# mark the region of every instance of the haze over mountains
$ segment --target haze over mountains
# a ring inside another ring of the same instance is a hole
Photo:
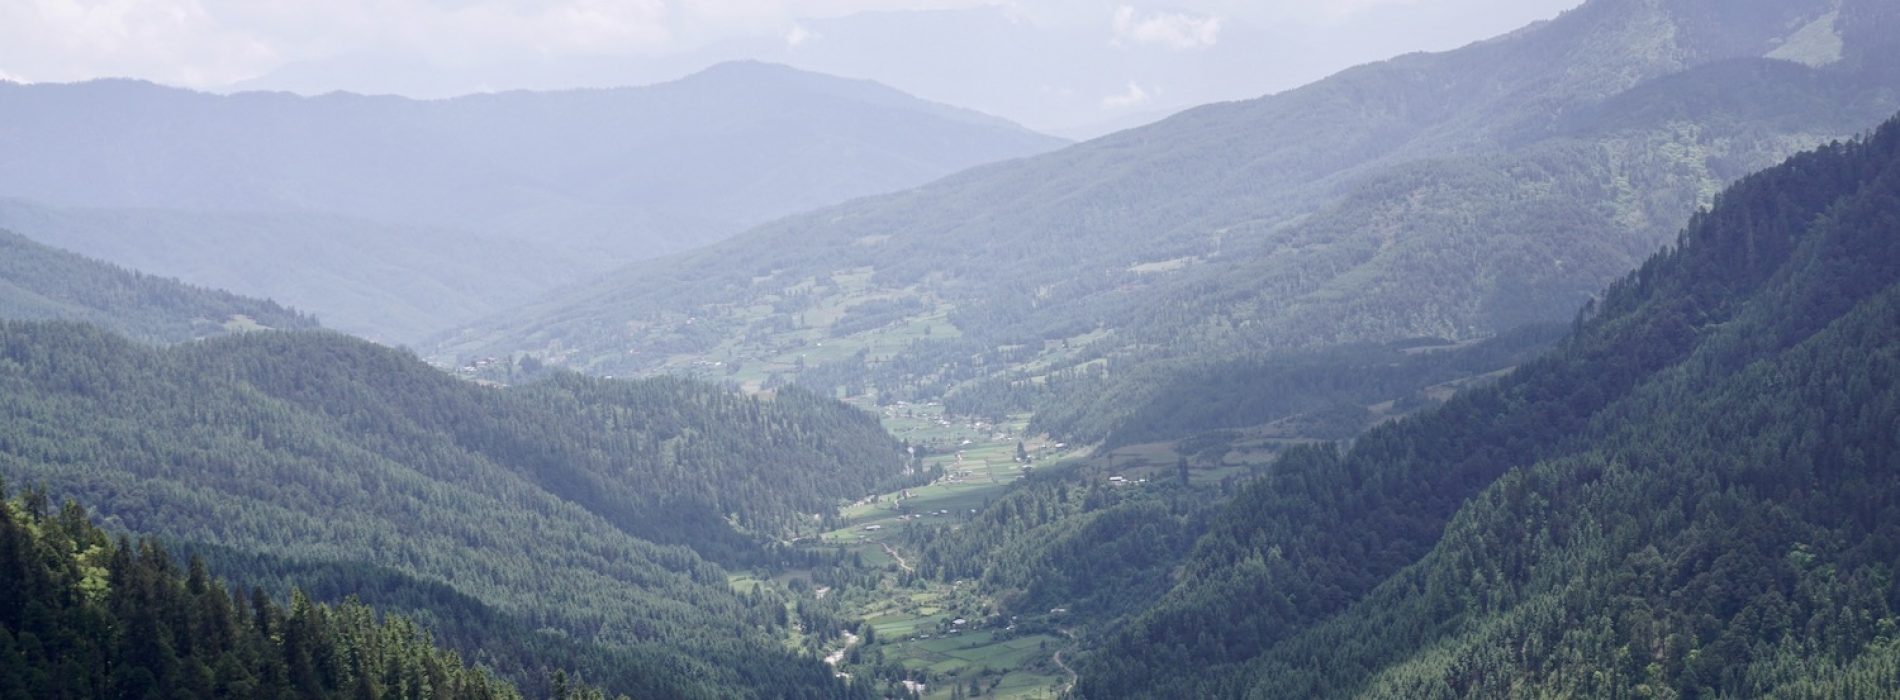
[[[260,93],[219,96],[119,80],[63,85],[0,85],[0,102],[10,126],[0,137],[0,195],[46,206],[22,213],[9,203],[5,220],[31,237],[120,264],[272,298],[309,310],[334,326],[389,341],[412,341],[427,332],[629,261],[701,245],[775,216],[920,183],[977,164],[1045,151],[1063,143],[979,114],[917,100],[887,88],[761,64],[725,64],[676,82],[642,88],[486,95],[435,101],[337,94],[311,98]],[[290,261],[284,254],[315,247],[324,251]]]
[[[0,285],[0,602],[0,673],[0,699],[134,697],[965,700],[980,698],[1885,698],[1900,682],[1900,152],[1900,2],[1885,0],[1590,0],[1563,16],[1447,53],[1402,55],[1278,95],[1200,107],[1136,130],[1074,145],[872,85],[745,63],[655,88],[485,95],[450,100],[249,94],[222,97],[125,81],[0,87],[1,228]],[[617,245],[682,246],[763,221],[723,241],[621,265]],[[801,203],[910,177],[915,187],[820,205]],[[359,336],[320,329],[301,299]],[[389,345],[450,323],[419,351]]]
[[[1545,23],[1457,51],[1404,57],[1354,69],[1302,89],[1246,102],[1203,107],[1156,124],[1030,159],[975,169],[920,188],[783,219],[712,247],[626,270],[444,336],[436,346],[444,356],[524,352],[593,372],[653,371],[711,359],[755,367],[747,381],[799,375],[799,355],[848,363],[833,374],[861,376],[884,397],[941,395],[972,379],[1025,380],[1104,359],[1127,365],[1181,357],[1280,351],[1420,337],[1472,340],[1527,322],[1565,320],[1598,289],[1661,244],[1723,184],[1803,148],[1862,132],[1899,108],[1893,42],[1879,31],[1896,10],[1878,1],[1745,2],[1715,12],[1695,3],[1599,0]],[[838,311],[873,302],[903,309],[880,317],[886,327],[830,326]],[[852,359],[848,348],[874,348],[874,356]]]
[[[1449,49],[1542,19],[1579,4],[1577,0],[1441,0],[1427,8],[1408,3],[1235,2],[1200,0],[1162,4],[1044,2],[1036,3],[951,2],[802,5],[707,8],[706,14],[740,22],[732,34],[689,47],[672,46],[632,57],[607,53],[542,51],[529,56],[434,56],[394,49],[366,49],[293,61],[231,87],[319,94],[337,89],[434,97],[522,87],[541,89],[647,83],[736,59],[764,60],[828,74],[871,79],[922,96],[1003,116],[1048,133],[1085,139],[1140,125],[1199,104],[1249,98],[1302,85],[1349,66],[1412,51]],[[750,12],[767,16],[750,23],[739,17]]]

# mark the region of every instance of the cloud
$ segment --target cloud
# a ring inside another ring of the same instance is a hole
[[[1112,110],[1130,108],[1148,103],[1153,99],[1151,94],[1136,82],[1129,81],[1125,92],[1107,96],[1102,99],[1101,104],[1103,108]]]
[[[0,0],[0,62],[10,78],[50,83],[120,75],[214,90],[284,69],[299,89],[418,89],[441,73],[447,90],[492,78],[497,89],[652,78],[689,72],[685,63],[747,50],[767,60],[787,60],[793,48],[810,69],[870,77],[941,98],[957,95],[974,106],[992,103],[988,95],[1045,84],[1093,86],[1106,65],[1116,66],[1111,76],[1140,75],[1148,92],[1164,82],[1173,88],[1152,102],[1223,99],[1261,93],[1272,70],[1245,63],[1227,75],[1175,76],[1170,51],[1216,62],[1267,51],[1237,38],[1243,33],[1308,33],[1350,48],[1387,38],[1354,35],[1358,23],[1395,13],[1455,19],[1419,31],[1453,35],[1434,44],[1405,43],[1392,51],[1469,41],[1554,12],[1582,0],[1166,0],[867,0]],[[966,46],[973,57],[988,49],[954,34],[964,28],[923,15],[831,22],[857,12],[950,10],[982,7],[1002,13],[1015,30],[994,36],[1019,45],[996,47],[998,55],[1018,56],[1014,64],[950,56],[943,61],[970,71],[896,67],[914,46]],[[1093,112],[1103,88],[1082,86],[1065,104]],[[1390,55],[1381,47],[1348,51],[1356,61]],[[582,65],[599,67],[569,80],[546,76]],[[1216,94],[1197,86],[1214,81],[1245,86]],[[818,44],[857,48],[822,57]],[[1132,92],[1112,96],[1120,102],[1144,99]],[[980,86],[943,88],[960,79]],[[1201,51],[1217,45],[1232,52]],[[410,78],[384,80],[395,72]]]
[[[206,83],[242,77],[245,69],[271,60],[273,51],[265,44],[222,27],[198,0],[19,0],[0,3],[0,59],[13,74],[33,80],[69,81],[96,77],[146,74],[179,83]]]
[[[675,43],[666,0],[560,0],[552,3],[513,0],[9,0],[0,3],[0,61],[16,74],[41,81],[66,81],[108,76],[130,76],[195,87],[224,85],[264,73],[289,62],[358,52],[418,55],[439,63],[464,64],[524,55],[615,54],[662,50]]]
[[[784,38],[788,47],[795,49],[813,39],[818,38],[818,35],[808,30],[801,24],[794,23],[791,29],[787,31]]]
[[[1154,44],[1176,50],[1184,50],[1210,47],[1218,43],[1222,22],[1219,17],[1172,12],[1160,12],[1141,15],[1132,6],[1122,5],[1116,9],[1113,18],[1115,41],[1118,45],[1137,45]]]

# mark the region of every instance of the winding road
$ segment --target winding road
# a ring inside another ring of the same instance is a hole
[[[1063,661],[1063,653],[1073,649],[1075,645],[1075,638],[1072,630],[1066,629],[1057,630],[1071,641],[1070,646],[1055,653],[1053,657],[1054,663],[1065,672],[1068,677],[1066,684],[1058,690],[1057,696],[1061,696],[1073,689],[1079,679],[1078,674]]]
[[[887,543],[880,541],[879,544],[888,555],[893,558],[900,568],[906,572],[914,572],[914,568],[900,555],[896,549]]]
[[[1069,692],[1076,684],[1079,678],[1075,671],[1066,664],[1063,660],[1063,653],[1067,649],[1056,652],[1053,658],[1055,664],[1065,672],[1068,678],[1064,686],[1059,689],[1056,694],[1060,696]]]

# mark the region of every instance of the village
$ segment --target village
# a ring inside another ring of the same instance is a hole
[[[1073,681],[1060,656],[1073,643],[1047,619],[1059,619],[1067,610],[1055,609],[1034,624],[1004,616],[973,580],[941,581],[915,575],[915,552],[907,551],[902,535],[907,526],[960,526],[1016,481],[1037,469],[1056,467],[1088,453],[1048,439],[1023,435],[1024,419],[1000,425],[946,416],[940,404],[929,402],[873,407],[893,433],[909,441],[927,468],[941,468],[941,475],[930,483],[872,496],[843,508],[833,528],[799,540],[799,545],[843,553],[876,582],[874,588],[838,588],[796,580],[800,572],[783,573],[768,580],[754,576],[735,577],[735,586],[775,585],[802,591],[814,603],[823,602],[860,627],[842,635],[819,655],[842,676],[872,668],[903,669],[909,677],[896,684],[929,700],[974,696],[1024,699],[1058,697]],[[1116,483],[1136,484],[1135,479],[1119,479]]]

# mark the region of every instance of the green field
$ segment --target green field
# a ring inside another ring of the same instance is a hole
[[[908,524],[957,524],[1025,475],[1024,465],[1015,460],[1018,439],[1035,458],[1031,468],[1047,468],[1086,456],[1086,450],[1059,448],[1047,439],[1022,436],[1026,415],[998,425],[946,419],[940,406],[925,404],[877,407],[864,400],[860,406],[878,412],[891,432],[919,446],[925,465],[942,465],[945,476],[930,484],[879,496],[842,508],[837,527],[805,543],[825,550],[855,553],[867,569],[883,572],[877,590],[856,591],[831,600],[846,618],[870,625],[877,641],[862,650],[881,657],[886,664],[930,675],[924,698],[950,698],[953,682],[967,690],[973,678],[986,698],[1056,698],[1068,677],[1053,661],[1054,654],[1070,645],[1068,640],[1046,634],[1018,634],[1007,620],[991,619],[995,603],[979,592],[973,582],[903,581],[904,568],[894,556],[915,558],[903,548],[902,529]],[[733,575],[730,580],[735,589],[750,590],[758,586],[784,586],[804,572],[790,572],[767,578],[760,575]],[[866,674],[870,669],[845,663],[840,671]],[[842,643],[834,641],[828,652],[839,651]]]
[[[921,589],[900,588],[855,610],[875,628],[879,651],[886,661],[916,671],[927,671],[932,679],[925,698],[950,698],[952,682],[966,687],[975,678],[985,690],[983,697],[1024,698],[1053,697],[1068,678],[1052,661],[1053,653],[1067,647],[1069,641],[1047,634],[1017,634],[1005,620],[984,620],[977,615],[990,605],[968,582],[948,585],[933,581]],[[963,625],[953,624],[959,618],[966,619]]]
[[[871,358],[891,357],[923,338],[956,338],[962,334],[948,319],[951,307],[915,288],[900,290],[874,287],[870,267],[836,272],[829,276],[830,284],[821,286],[811,279],[792,288],[784,295],[767,295],[748,305],[726,307],[722,314],[747,330],[729,335],[708,351],[675,355],[666,360],[654,371],[736,383],[750,391],[760,390],[773,375],[794,376],[802,369],[840,360],[865,350]],[[867,302],[905,299],[919,301],[926,309],[889,325],[844,335],[834,334],[833,327],[849,308]],[[778,305],[790,294],[810,294],[810,304],[794,314],[790,327],[773,325]]]
[[[1019,440],[1035,458],[1027,469],[1045,468],[1087,452],[1057,447],[1046,438],[1022,436],[1027,416],[1019,416],[1001,425],[946,420],[939,405],[924,404],[878,409],[887,428],[895,435],[919,446],[925,466],[941,466],[946,474],[934,483],[874,497],[842,509],[841,527],[822,534],[821,540],[827,544],[872,545],[858,548],[869,562],[872,550],[889,562],[880,543],[896,545],[897,535],[907,523],[941,524],[966,519],[1026,473],[1025,465],[1016,461],[1016,447]]]
[[[859,587],[823,600],[840,619],[870,627],[874,641],[849,650],[841,640],[832,640],[822,652],[839,656],[841,673],[875,674],[888,680],[907,674],[928,679],[927,699],[951,698],[955,686],[971,697],[1057,698],[1070,679],[1055,658],[1072,643],[1040,626],[1020,631],[994,611],[1001,608],[971,581],[942,582],[908,575],[918,553],[906,550],[907,527],[960,526],[1025,475],[1039,469],[1081,470],[1089,479],[1115,480],[1127,488],[1142,488],[1145,483],[1179,478],[1179,462],[1188,458],[1192,483],[1209,487],[1256,474],[1288,447],[1309,442],[1279,425],[1211,433],[1179,441],[1126,446],[1107,452],[1059,444],[1044,436],[1025,435],[1028,415],[1018,415],[997,424],[947,416],[936,402],[878,405],[872,396],[847,400],[879,416],[888,431],[912,445],[925,468],[941,467],[942,476],[925,485],[877,495],[843,507],[826,531],[804,534],[801,545],[828,552],[843,551],[874,575],[874,589]],[[745,591],[761,585],[787,588],[793,580],[811,572],[781,572],[771,577],[734,575],[731,585]],[[823,350],[847,355],[856,349],[827,340]],[[1031,458],[1028,466],[1016,459],[1019,441]],[[896,332],[902,325],[883,328],[873,334]],[[973,696],[969,690],[972,680],[982,692]]]

